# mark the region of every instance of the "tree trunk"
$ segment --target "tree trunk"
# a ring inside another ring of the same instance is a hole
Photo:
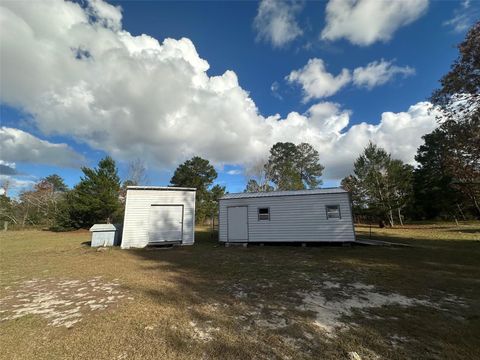
[[[388,218],[390,223],[390,227],[393,227],[394,225],[393,212],[391,208],[388,212]]]
[[[458,225],[459,227],[459,224],[456,216],[455,215],[453,216],[457,227]]]
[[[459,211],[459,212],[461,215],[463,220],[464,220],[465,222],[466,218],[461,208],[460,204],[457,203],[457,207]]]
[[[477,216],[480,220],[480,206],[475,196],[473,196],[473,198],[474,204],[477,212]]]
[[[212,211],[211,216],[211,239],[214,239],[214,214]]]
[[[402,226],[404,225],[403,222],[401,212],[401,208],[399,208],[397,209],[398,213],[398,216],[401,227]]]
[[[27,208],[23,217],[22,222],[22,228],[26,227],[25,226],[26,221],[28,217],[29,208],[27,205]]]

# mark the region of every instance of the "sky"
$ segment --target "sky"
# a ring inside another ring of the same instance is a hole
[[[417,0],[392,1],[364,0],[225,2],[112,1],[90,0],[78,2],[48,0],[44,1],[1,1],[0,6],[0,180],[10,180],[9,194],[14,196],[49,174],[58,173],[71,188],[80,180],[82,166],[94,167],[103,156],[110,155],[117,161],[121,178],[126,176],[129,162],[139,158],[147,165],[148,185],[167,185],[176,166],[195,155],[209,159],[219,174],[216,183],[226,186],[229,192],[243,191],[248,170],[267,158],[270,147],[278,141],[307,142],[317,149],[324,167],[323,186],[338,186],[340,180],[351,172],[354,160],[370,140],[383,147],[395,157],[412,164],[422,136],[435,129],[437,122],[428,102],[429,97],[458,55],[456,47],[474,21],[480,17],[480,1],[439,1]]]

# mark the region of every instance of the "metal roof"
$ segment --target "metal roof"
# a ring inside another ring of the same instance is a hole
[[[116,227],[112,224],[94,224],[89,230],[92,232],[112,231],[116,231]]]
[[[339,187],[334,188],[330,188],[316,189],[305,190],[283,191],[262,192],[254,193],[234,193],[226,194],[219,200],[236,199],[246,198],[269,197],[287,196],[302,195],[327,194],[336,193],[347,193],[347,191]]]
[[[183,187],[155,186],[127,186],[127,190],[157,190],[176,191],[196,191],[196,188]]]

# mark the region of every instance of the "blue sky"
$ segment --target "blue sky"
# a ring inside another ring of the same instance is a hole
[[[72,14],[69,20],[50,14],[42,18],[42,4],[4,2],[0,12],[11,29],[25,22],[31,32],[2,32],[1,121],[4,139],[0,154],[0,160],[17,171],[17,191],[43,176],[58,172],[72,187],[81,177],[80,165],[94,166],[107,153],[119,162],[120,175],[125,176],[127,162],[137,157],[145,158],[150,185],[167,185],[176,164],[195,154],[211,159],[219,173],[218,181],[231,192],[242,191],[245,184],[243,169],[264,156],[275,141],[309,142],[317,148],[326,167],[324,186],[337,185],[340,178],[349,172],[352,161],[368,140],[375,141],[404,161],[411,162],[421,137],[435,127],[424,103],[457,56],[456,46],[465,36],[466,28],[479,13],[480,2],[433,1],[417,0],[391,11],[387,3],[381,3],[365,13],[353,7],[349,16],[338,10],[341,2],[163,2],[150,1],[65,3],[61,1],[48,2],[49,10]],[[143,53],[129,48],[143,33],[160,44],[141,43]],[[71,50],[83,48],[90,56],[74,60]],[[167,57],[163,41],[167,38],[176,39]],[[214,84],[210,77],[221,76],[228,73]],[[328,25],[333,30],[322,38]],[[358,29],[345,28],[357,22]],[[63,28],[71,30],[62,39]],[[199,59],[207,60],[208,71]],[[190,43],[197,52],[193,56]]]

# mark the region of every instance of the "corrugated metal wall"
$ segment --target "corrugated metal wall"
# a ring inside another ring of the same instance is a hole
[[[193,244],[194,240],[195,214],[195,191],[165,190],[152,189],[146,190],[136,189],[130,190],[130,188],[127,192],[124,222],[123,227],[122,243],[121,248],[144,247],[149,243],[149,213],[152,205],[173,204],[184,204],[183,225],[183,244]]]
[[[354,241],[355,239],[349,196],[346,192],[340,193],[282,196],[278,197],[265,197],[238,199],[224,199],[220,201],[219,240],[223,242],[228,241],[228,235],[227,206],[248,206],[248,233],[249,241],[264,242],[283,242]],[[340,205],[341,219],[327,219],[325,205]],[[270,220],[258,220],[258,207],[270,207]]]

